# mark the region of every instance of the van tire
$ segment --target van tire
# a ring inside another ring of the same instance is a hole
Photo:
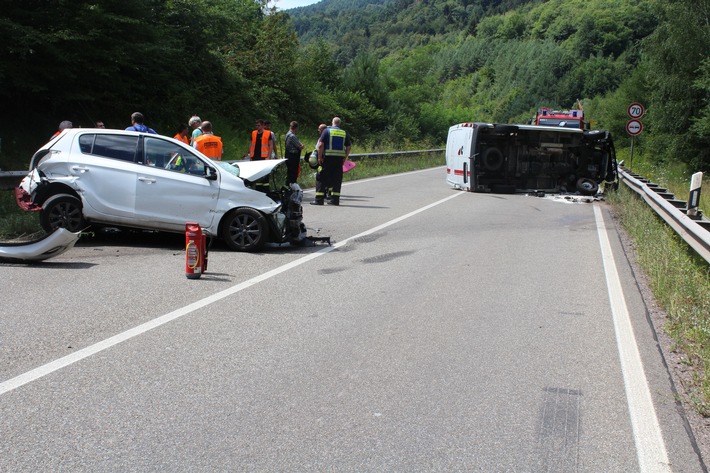
[[[489,147],[483,152],[482,157],[482,161],[484,169],[488,171],[498,171],[502,167],[504,159],[501,151],[496,147]]]
[[[599,184],[595,181],[591,179],[587,178],[579,178],[576,184],[576,187],[579,192],[584,195],[595,195],[599,189]]]

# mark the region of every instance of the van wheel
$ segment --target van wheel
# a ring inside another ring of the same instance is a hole
[[[603,141],[608,138],[608,132],[605,130],[585,130],[583,133],[586,140],[594,143]]]
[[[591,179],[587,178],[579,178],[576,184],[576,187],[579,192],[584,195],[592,195],[596,194],[599,188],[599,184],[595,181]]]
[[[503,157],[502,153],[498,148],[494,147],[490,147],[485,150],[482,155],[482,160],[484,168],[489,171],[497,171],[502,167],[503,163]]]
[[[75,233],[84,230],[87,226],[86,222],[83,217],[81,200],[69,194],[58,194],[51,197],[44,202],[40,215],[40,223],[43,228],[48,234],[61,227]]]
[[[226,243],[232,250],[239,251],[256,251],[265,243],[268,237],[268,226],[265,217],[258,211],[254,209],[243,207],[232,210],[226,217],[221,232],[221,236]]]

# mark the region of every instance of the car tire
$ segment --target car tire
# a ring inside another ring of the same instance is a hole
[[[229,248],[236,251],[255,251],[262,247],[268,237],[268,224],[263,214],[254,209],[244,207],[240,207],[233,210],[226,216],[221,231],[221,236]]]
[[[591,179],[587,178],[579,178],[576,184],[576,187],[579,192],[584,195],[595,195],[599,189],[599,184],[595,181]]]
[[[44,203],[40,215],[40,223],[43,229],[49,234],[60,227],[64,228],[72,232],[80,232],[86,229],[87,224],[83,217],[81,200],[74,196],[69,194],[58,194],[48,198]]]

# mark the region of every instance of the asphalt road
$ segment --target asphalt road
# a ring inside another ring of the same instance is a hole
[[[0,264],[0,471],[343,471],[696,472],[705,470],[679,407],[640,292],[604,203],[575,203],[531,196],[471,194],[448,189],[441,168],[345,184],[340,207],[303,207],[310,234],[333,237],[333,246],[268,248],[257,254],[233,253],[217,242],[211,249],[207,274],[197,281],[184,277],[184,237],[167,235],[109,236],[81,243],[68,253],[36,265]]]

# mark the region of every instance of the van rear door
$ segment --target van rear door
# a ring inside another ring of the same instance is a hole
[[[447,140],[446,151],[446,163],[447,183],[454,188],[466,190],[471,190],[470,176],[471,172],[471,157],[474,128],[474,123],[462,123],[450,127]]]

